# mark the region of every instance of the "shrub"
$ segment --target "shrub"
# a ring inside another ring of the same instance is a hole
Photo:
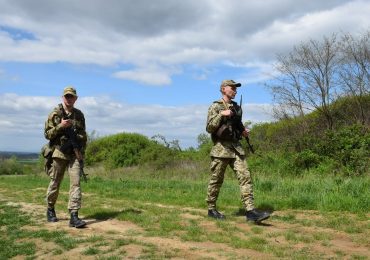
[[[317,151],[321,153],[323,156],[327,156],[334,159],[342,164],[346,169],[346,173],[349,175],[363,175],[369,170],[370,166],[370,131],[364,126],[356,124],[344,127],[336,131],[327,131],[322,141],[317,144]]]
[[[102,162],[107,166],[113,168],[125,166],[130,166],[137,165],[140,159],[140,153],[142,149],[144,149],[150,145],[150,141],[144,136],[139,134],[129,133],[121,133],[109,136],[97,139],[93,141],[87,146],[86,153],[86,163],[91,164],[95,163]]]
[[[18,162],[16,157],[11,157],[11,158],[0,161],[0,175],[14,175],[23,174],[24,172],[23,166]]]
[[[172,162],[179,152],[178,150],[169,148],[142,135],[133,133],[122,133],[105,137],[94,140],[87,146],[86,153],[86,164],[91,165],[97,163],[101,163],[110,168],[133,166],[141,164],[150,164],[156,168],[165,166]]]
[[[160,144],[152,142],[146,149],[145,149],[140,152],[140,162],[143,164],[149,165],[156,169],[164,168],[174,163],[179,153],[179,151],[168,148]]]
[[[347,97],[337,102],[333,105],[333,118],[334,122],[333,129],[328,130],[324,119],[316,110],[302,117],[288,118],[274,122],[254,125],[251,131],[251,141],[254,145],[257,151],[263,154],[267,152],[285,153],[292,155],[291,161],[292,167],[291,171],[296,171],[302,169],[308,169],[313,170],[319,167],[319,171],[329,170],[332,174],[341,172],[351,176],[365,175],[370,173],[370,129],[368,117],[370,106],[365,102],[364,110],[365,120],[359,120],[363,117],[355,116],[354,99]],[[365,99],[370,101],[370,95],[366,95]],[[350,109],[353,115],[347,113]]]
[[[301,152],[294,155],[294,166],[298,168],[299,169],[307,169],[307,170],[311,168],[316,167],[319,165],[320,161],[320,156],[312,151],[310,150],[305,150]]]

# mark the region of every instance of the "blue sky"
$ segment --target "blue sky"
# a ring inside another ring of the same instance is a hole
[[[88,132],[95,131],[101,136],[123,132],[137,132],[150,137],[157,134],[163,135],[169,140],[178,139],[182,147],[197,146],[196,137],[205,131],[206,112],[211,102],[220,97],[219,84],[224,79],[233,79],[242,83],[237,100],[243,95],[244,119],[256,123],[274,120],[271,111],[273,104],[272,96],[263,85],[273,77],[276,54],[287,53],[296,45],[310,39],[319,39],[333,33],[347,32],[356,35],[370,29],[370,1],[355,1],[337,0],[317,1],[269,0],[265,1],[249,0],[244,1],[230,0],[176,1],[172,0],[142,1],[97,0],[77,1],[36,0],[32,1],[10,0],[0,0],[0,150],[37,152],[46,141],[43,136],[43,126],[49,112],[59,103],[62,90],[67,84],[77,87],[79,98],[76,104],[85,114]]]
[[[0,65],[7,73],[7,78],[1,78],[1,91],[4,93],[15,93],[21,95],[59,96],[63,87],[67,85],[72,85],[76,87],[81,97],[92,96],[108,95],[117,100],[121,100],[131,104],[159,104],[172,106],[194,104],[203,104],[207,100],[210,102],[219,97],[218,87],[220,83],[226,75],[230,78],[236,78],[245,70],[221,65],[215,65],[211,68],[213,72],[209,75],[210,79],[194,79],[193,73],[196,73],[195,69],[187,66],[183,70],[182,75],[173,75],[171,85],[157,86],[151,86],[138,82],[129,80],[117,79],[111,75],[115,72],[114,68],[94,65],[76,65],[63,62],[58,62],[50,64],[38,63],[2,62]],[[245,101],[261,103],[266,102],[271,102],[271,97],[269,92],[260,84],[248,84],[239,89],[239,93],[244,94]]]

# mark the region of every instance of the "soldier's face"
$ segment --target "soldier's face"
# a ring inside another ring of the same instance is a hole
[[[237,93],[237,87],[233,86],[227,86],[223,88],[223,94],[227,96],[228,98],[233,99],[234,99]]]
[[[68,107],[72,107],[76,101],[77,99],[77,97],[70,94],[65,95],[63,96],[63,100],[64,104]]]

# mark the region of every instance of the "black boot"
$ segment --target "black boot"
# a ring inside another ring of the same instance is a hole
[[[78,212],[72,212],[71,214],[71,218],[69,224],[70,227],[82,228],[83,227],[86,225],[86,222],[78,218]]]
[[[257,223],[258,223],[264,220],[269,218],[270,217],[270,213],[266,212],[259,212],[255,209],[251,210],[246,212],[246,217],[247,221],[253,221]]]
[[[46,212],[47,217],[47,221],[50,222],[56,222],[58,221],[58,217],[57,219],[56,214],[54,208],[49,208],[48,206],[47,210],[47,214]]]
[[[221,213],[219,212],[215,209],[209,209],[208,212],[208,216],[216,219],[221,219],[219,220],[225,219],[225,216]]]

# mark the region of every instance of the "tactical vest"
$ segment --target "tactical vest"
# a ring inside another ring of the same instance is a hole
[[[85,131],[84,126],[84,119],[83,115],[78,109],[74,108],[71,117],[67,115],[61,103],[54,109],[54,113],[56,113],[58,117],[58,121],[60,118],[60,121],[54,122],[58,125],[63,117],[65,119],[69,119],[73,120],[73,124],[72,127],[77,133],[78,134]],[[63,145],[64,143],[68,138],[66,134],[67,133],[63,131],[63,133],[62,133],[55,138],[51,140],[52,145]]]
[[[215,133],[215,136],[212,138],[223,141],[237,141],[241,139],[241,135],[244,130],[244,127],[242,123],[242,111],[241,107],[237,105],[238,104],[232,101],[231,105],[227,105],[222,99],[225,110],[230,109],[233,113],[234,114],[230,117],[223,117],[222,121],[220,126]]]

